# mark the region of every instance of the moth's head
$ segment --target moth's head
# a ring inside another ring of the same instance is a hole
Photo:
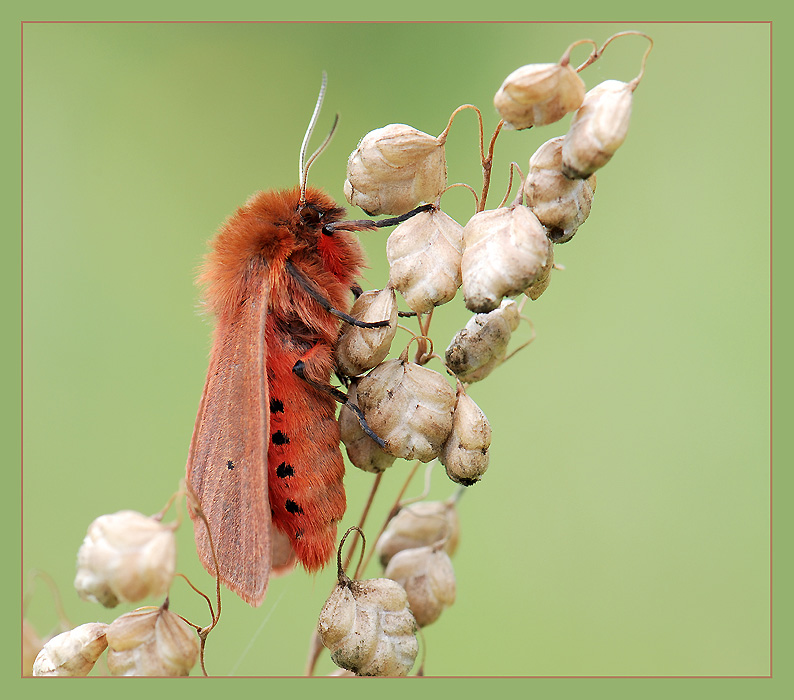
[[[346,213],[344,208],[337,205],[331,197],[318,188],[310,187],[300,193],[297,203],[296,209],[298,217],[305,228],[320,231],[326,224],[342,220]]]

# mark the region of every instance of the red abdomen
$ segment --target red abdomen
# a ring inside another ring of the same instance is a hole
[[[285,327],[278,315],[269,315],[266,323],[267,355],[267,378],[269,390],[268,479],[272,523],[289,538],[299,560],[305,568],[312,571],[320,568],[332,558],[335,548],[336,524],[344,515],[346,502],[343,485],[344,465],[340,447],[339,427],[335,417],[336,403],[333,398],[295,375],[292,370],[298,360],[304,360],[314,378],[328,384],[333,363],[331,347],[323,340],[307,338]]]

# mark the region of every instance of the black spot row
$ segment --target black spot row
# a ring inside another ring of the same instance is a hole
[[[295,502],[289,499],[288,499],[285,504],[286,509],[289,513],[294,514],[302,514],[303,512],[302,508]]]
[[[227,469],[232,470],[235,468],[235,465],[233,461],[231,460],[227,460]]]
[[[286,478],[294,476],[294,470],[292,466],[284,462],[283,462],[276,468],[276,475],[280,478]]]
[[[286,435],[279,430],[272,434],[272,442],[276,445],[280,445],[289,444],[290,440]]]
[[[281,400],[274,398],[270,398],[270,413],[284,413],[284,406]]]

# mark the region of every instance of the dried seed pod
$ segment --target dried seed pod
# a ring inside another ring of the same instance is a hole
[[[106,607],[114,607],[119,601],[134,602],[149,596],[161,596],[166,593],[173,578],[176,564],[176,547],[172,524],[164,524],[159,521],[134,511],[121,511],[114,514],[103,515],[92,522],[78,554],[78,569],[74,584],[80,596],[84,599],[100,603]]]
[[[352,410],[343,405],[340,411],[339,420],[341,439],[345,446],[349,458],[352,464],[363,471],[374,473],[379,473],[384,471],[394,463],[396,457],[383,451],[374,440],[363,431],[357,417]],[[358,406],[357,390],[358,380],[352,380],[348,390],[348,400]]]
[[[465,247],[462,260],[462,286],[466,307],[478,313],[491,311],[499,306],[503,297],[513,296],[524,291],[540,276],[548,261],[551,244],[542,225],[529,208],[517,203],[511,206],[479,212],[472,217],[464,228],[464,239]]]
[[[96,622],[84,624],[54,637],[46,643],[36,657],[32,669],[32,675],[37,676],[86,676],[94,666],[99,657],[108,645],[106,638],[108,625]]]
[[[187,676],[198,660],[200,645],[196,631],[164,605],[160,608],[152,607],[139,608],[114,620],[107,630],[108,654],[108,668],[113,676]]]
[[[428,546],[443,541],[444,550],[451,556],[456,550],[460,535],[460,525],[455,502],[451,501],[421,501],[402,508],[390,521],[377,543],[376,548],[381,564],[385,567],[394,555],[403,550]]]
[[[549,257],[538,278],[525,290],[525,294],[532,300],[537,300],[548,287],[550,283],[551,272],[554,267],[554,245],[552,244],[549,250]]]
[[[562,173],[562,150],[564,137],[558,137],[548,141],[538,148],[529,160],[529,172],[524,188],[527,204],[547,230],[548,237],[555,243],[564,243],[570,240],[589,215],[596,186],[596,178],[593,174],[589,178],[571,180]]]
[[[472,316],[464,328],[457,333],[445,351],[445,361],[447,366],[462,382],[471,383],[482,380],[504,360],[512,331],[516,330],[520,322],[520,313],[514,300],[504,299],[499,308],[489,312]]]
[[[441,210],[433,209],[421,213],[401,223],[396,227],[387,240],[386,253],[390,268],[389,284],[399,290],[412,310],[421,313],[429,312],[433,307],[446,303],[453,299],[461,282],[460,268],[463,249],[463,227]]]
[[[607,163],[626,137],[632,108],[633,94],[636,83],[626,83],[616,80],[606,80],[588,91],[581,106],[573,118],[568,132],[564,138],[562,149],[562,170],[568,178],[586,178]]]
[[[340,580],[323,607],[318,622],[318,631],[322,642],[331,652],[331,658],[338,666],[352,671],[359,676],[406,676],[413,665],[418,651],[418,644],[415,636],[416,622],[408,607],[407,593],[400,585],[389,579],[351,580],[341,575]]]
[[[406,592],[409,605],[419,627],[424,627],[437,620],[443,610],[455,602],[456,584],[453,566],[448,554],[440,547],[427,546],[418,548],[402,550],[391,559],[384,574],[386,578],[392,579],[402,585]]]
[[[526,65],[512,72],[504,81],[494,98],[495,107],[508,126],[515,129],[521,129],[553,123],[580,106],[585,94],[585,85],[568,61],[568,51],[558,63]]]
[[[407,351],[400,358],[386,361],[360,380],[357,390],[359,404],[370,427],[380,437],[386,442],[385,451],[398,457],[428,462],[437,456],[452,427],[452,413],[455,402],[455,393],[443,376],[438,373],[407,360]]]
[[[453,429],[438,458],[444,465],[449,479],[468,487],[479,481],[489,466],[489,449],[491,441],[491,428],[486,416],[473,400],[464,391],[459,383],[456,406],[453,416]]]
[[[335,357],[338,369],[347,376],[358,376],[381,363],[388,353],[397,328],[398,310],[394,289],[388,288],[363,292],[355,302],[350,313],[357,320],[369,323],[389,320],[389,326],[370,328],[362,328],[346,323],[335,346]]]
[[[446,165],[443,142],[437,138],[403,124],[391,124],[370,132],[363,138],[348,159],[347,178],[344,184],[344,193],[347,201],[371,215],[385,214],[398,215],[408,212],[423,201],[434,201],[446,186]]]

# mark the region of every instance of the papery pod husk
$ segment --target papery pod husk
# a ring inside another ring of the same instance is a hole
[[[482,478],[489,465],[489,449],[491,441],[491,430],[490,425],[484,413],[459,385],[456,405],[453,417],[453,427],[450,435],[443,447],[439,457],[450,479],[464,486],[471,486]]]
[[[199,657],[200,643],[195,630],[177,615],[166,608],[144,607],[125,614],[113,621],[107,630],[108,650],[108,669],[113,676],[147,676],[170,677],[187,676]]]
[[[107,647],[106,633],[109,625],[97,622],[83,624],[73,629],[55,636],[46,643],[36,657],[32,667],[32,676],[86,676],[93,668],[99,657]]]
[[[452,427],[452,413],[455,402],[455,393],[441,374],[402,358],[385,361],[360,380],[357,389],[358,402],[369,426],[386,444],[384,451],[397,457],[428,462],[437,456]]]
[[[561,244],[570,240],[589,215],[596,187],[596,176],[592,175],[585,179],[570,179],[562,173],[562,145],[565,137],[558,137],[548,141],[538,148],[529,161],[529,172],[523,188],[527,204],[546,229],[548,236],[553,243]]]
[[[348,457],[353,465],[364,471],[372,473],[381,473],[391,466],[397,458],[383,451],[373,439],[364,432],[357,417],[352,410],[343,405],[340,410],[339,417],[341,440],[345,446]],[[359,380],[352,380],[348,390],[348,400],[358,406],[357,388]]]
[[[451,557],[457,548],[460,535],[460,525],[456,507],[454,501],[421,501],[404,507],[391,519],[376,545],[376,549],[381,565],[385,567],[397,552],[432,545],[442,540],[444,549]]]
[[[334,663],[361,676],[406,676],[411,669],[418,653],[418,644],[415,636],[416,622],[408,607],[407,595],[402,587],[393,581],[384,578],[359,581],[347,579],[337,584],[323,607],[318,622],[318,631],[321,641],[329,650]]]
[[[384,576],[397,582],[405,588],[409,605],[419,627],[425,627],[438,619],[443,610],[454,603],[456,595],[456,583],[453,565],[447,553],[440,547],[427,546],[419,548],[402,550],[391,559],[385,571]]]
[[[541,223],[528,207],[518,204],[508,207],[480,212],[474,215],[464,228],[464,240],[465,246],[462,262],[462,288],[466,307],[478,313],[488,312],[498,307],[503,298],[522,293],[540,276],[548,261],[551,244]]]
[[[592,88],[586,95],[584,101],[572,119],[568,132],[564,138],[562,149],[562,170],[568,178],[586,178],[607,163],[626,138],[631,114],[634,84],[615,80],[607,80]]]
[[[585,85],[574,69],[566,61],[564,65],[557,63],[525,65],[515,70],[506,78],[494,98],[494,104],[501,117],[509,128],[521,129],[553,123],[580,107],[585,94]]]
[[[401,292],[409,307],[417,313],[425,313],[453,299],[461,283],[461,261],[463,249],[463,227],[438,208],[420,213],[399,224],[387,238],[386,253],[390,268],[389,284]]]
[[[344,374],[351,377],[360,375],[381,363],[387,356],[397,329],[398,311],[394,289],[387,288],[382,290],[373,290],[362,293],[351,308],[350,315],[360,321],[370,323],[388,320],[389,326],[370,328],[363,328],[350,324],[344,324],[335,348],[335,358],[338,369]]]
[[[550,282],[552,269],[554,268],[554,243],[550,247],[549,256],[547,262],[537,279],[525,290],[525,294],[533,301],[537,300],[549,286]]]
[[[176,544],[172,526],[134,511],[121,511],[116,513],[100,516],[91,523],[83,543],[78,552],[78,569],[74,584],[80,596],[87,600],[100,603],[106,607],[114,607],[119,601],[134,602],[147,597],[159,597],[165,595],[169,588],[174,575],[176,564]]]
[[[520,313],[517,305],[512,299],[504,299],[498,309],[482,314],[477,314],[471,317],[465,327],[459,331],[450,343],[445,352],[445,364],[462,382],[471,383],[485,379],[504,359],[512,333],[520,324]]]
[[[373,216],[378,214],[401,215],[416,207],[422,201],[434,201],[446,186],[446,165],[443,143],[437,138],[403,124],[391,124],[370,132],[363,138],[348,159],[347,178],[344,184],[344,193],[348,202]]]

